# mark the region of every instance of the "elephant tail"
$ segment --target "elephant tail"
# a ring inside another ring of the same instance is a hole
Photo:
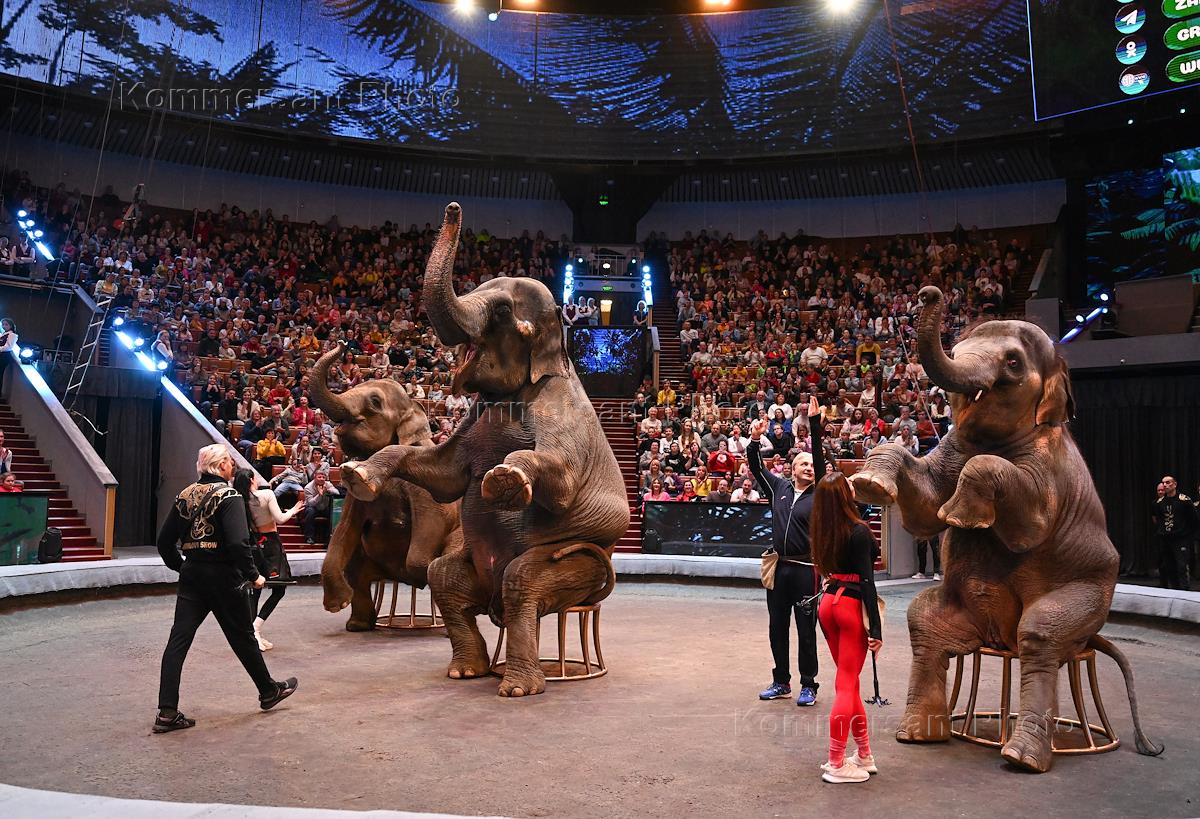
[[[1109,640],[1097,634],[1092,636],[1087,643],[1089,647],[1098,650],[1112,658],[1118,665],[1124,677],[1135,731],[1135,741],[1137,752],[1144,755],[1157,756],[1163,753],[1165,749],[1165,744],[1156,746],[1145,734],[1142,729],[1139,716],[1137,698],[1132,667],[1123,652]]]
[[[554,561],[559,561],[573,554],[583,552],[588,554],[598,560],[604,565],[606,572],[606,579],[605,586],[598,592],[588,597],[581,605],[592,605],[607,598],[615,587],[616,582],[615,571],[610,557],[607,552],[594,543],[588,542],[578,542],[558,550],[550,557]]]

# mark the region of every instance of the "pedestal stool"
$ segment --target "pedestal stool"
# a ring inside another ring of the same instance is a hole
[[[377,628],[403,630],[416,630],[442,628],[444,624],[430,590],[426,589],[428,596],[428,613],[418,613],[418,589],[411,586],[410,605],[408,611],[397,613],[397,608],[401,581],[375,581],[374,596],[374,604]],[[384,600],[389,582],[391,586],[391,601],[389,614],[381,614]]]
[[[1008,740],[1018,715],[1011,712],[1012,662],[1020,660],[1016,652],[983,646],[972,655],[972,672],[965,710],[954,714],[961,687],[964,667],[964,655],[956,655],[956,668],[949,705],[952,737],[977,744],[992,747],[1002,747]],[[1084,649],[1066,661],[1071,694],[1077,719],[1055,715],[1051,743],[1053,754],[1096,754],[1116,749],[1120,742],[1106,714],[1100,692],[1096,666],[1096,657],[1094,649]],[[1002,661],[999,711],[976,711],[982,660],[984,656],[999,657]],[[1100,727],[1089,722],[1083,695],[1080,666],[1086,662],[1092,699],[1101,723]],[[981,733],[979,722],[997,722],[996,735]]]
[[[605,675],[608,671],[601,652],[600,629],[600,602],[591,605],[573,606],[558,612],[558,652],[556,657],[538,657],[548,681],[571,681],[597,678]],[[567,658],[566,650],[567,616],[575,613],[578,618],[578,630],[582,659]],[[502,675],[505,662],[500,660],[507,630],[501,627],[491,665],[492,673]],[[539,618],[537,633],[537,646],[540,651],[541,618]],[[595,653],[595,660],[590,656],[593,648]],[[590,627],[591,646],[589,647],[589,623]],[[569,669],[578,673],[568,673]]]

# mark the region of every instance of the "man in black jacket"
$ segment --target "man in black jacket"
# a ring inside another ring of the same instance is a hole
[[[253,555],[244,499],[227,483],[234,473],[234,462],[223,444],[213,444],[200,449],[197,464],[199,480],[185,488],[176,499],[158,537],[157,548],[167,566],[180,574],[174,624],[162,659],[158,711],[152,732],[163,733],[192,727],[196,723],[178,711],[179,687],[183,663],[199,626],[211,611],[215,616],[227,640],[258,688],[260,708],[268,710],[292,694],[298,685],[295,677],[279,683],[270,676],[253,634],[249,587],[262,588],[266,581],[257,570]]]
[[[761,700],[790,697],[790,619],[795,618],[798,640],[798,666],[801,677],[801,691],[796,701],[799,706],[815,706],[818,684],[815,679],[818,669],[815,606],[806,611],[800,606],[802,600],[815,594],[818,588],[818,575],[811,556],[809,526],[816,480],[826,472],[820,437],[820,407],[813,396],[807,407],[812,433],[812,454],[801,452],[793,460],[791,481],[773,474],[764,467],[760,450],[760,440],[766,430],[766,419],[755,420],[750,428],[751,436],[746,452],[748,466],[772,507],[772,548],[779,556],[773,588],[766,591],[769,619],[769,635],[774,662],[772,684],[759,695]]]
[[[1153,514],[1159,545],[1159,567],[1160,585],[1167,589],[1190,590],[1189,566],[1193,539],[1197,530],[1197,511],[1191,499],[1178,491],[1177,479],[1167,475],[1161,482],[1165,494],[1155,502]]]

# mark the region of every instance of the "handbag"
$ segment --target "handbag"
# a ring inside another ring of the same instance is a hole
[[[772,549],[763,552],[761,561],[760,572],[762,585],[769,590],[773,590],[775,583],[775,576],[779,558],[779,554]]]

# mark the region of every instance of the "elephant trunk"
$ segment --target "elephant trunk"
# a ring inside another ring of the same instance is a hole
[[[486,318],[485,306],[477,299],[457,297],[454,292],[452,277],[461,225],[461,206],[455,201],[446,206],[443,225],[427,264],[423,292],[426,310],[431,324],[442,343],[450,346],[470,343],[472,338],[478,338],[482,333]]]
[[[328,374],[333,362],[343,355],[346,346],[339,342],[335,348],[320,357],[310,373],[309,393],[312,402],[334,422],[341,423],[352,419],[354,415],[342,397],[330,392],[328,385]]]
[[[973,396],[990,388],[992,380],[986,367],[949,358],[943,349],[941,339],[941,323],[943,308],[943,295],[937,287],[927,285],[918,294],[923,305],[917,326],[917,343],[919,359],[931,381],[938,386],[950,392]]]

